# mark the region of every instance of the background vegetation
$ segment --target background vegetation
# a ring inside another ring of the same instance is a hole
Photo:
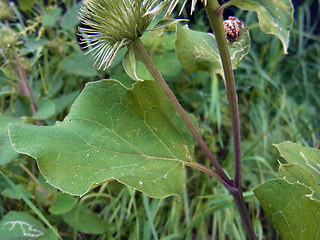
[[[57,229],[62,239],[245,239],[238,214],[227,191],[215,180],[201,173],[187,169],[187,186],[181,201],[172,197],[164,199],[150,199],[144,195],[116,182],[105,183],[80,199],[66,195],[46,184],[38,170],[34,159],[6,151],[6,126],[9,120],[3,117],[23,118],[23,121],[44,125],[53,125],[57,120],[62,121],[72,103],[87,82],[107,78],[123,79],[128,84],[132,83],[123,71],[120,55],[106,72],[92,68],[93,62],[90,56],[84,56],[78,43],[77,32],[79,2],[70,0],[61,1],[49,0],[21,0],[10,3],[15,16],[8,22],[3,20],[0,24],[0,57],[1,61],[0,76],[0,160],[3,165],[0,169],[4,174],[0,176],[0,220],[11,211],[26,212],[46,225],[41,216]],[[266,180],[277,176],[279,155],[273,144],[288,140],[307,146],[316,146],[319,140],[320,122],[317,114],[320,110],[320,52],[319,35],[320,9],[317,0],[296,4],[294,26],[290,36],[289,55],[284,54],[279,40],[260,31],[255,14],[241,11],[233,13],[231,8],[226,14],[235,15],[244,22],[250,30],[252,43],[250,52],[235,72],[239,101],[243,146],[243,177],[245,194],[259,239],[280,239],[251,190]],[[233,168],[230,126],[223,82],[203,72],[188,73],[183,70],[174,53],[174,33],[170,32],[159,36],[150,33],[144,34],[143,39],[161,72],[187,111],[195,114],[198,118],[203,136],[230,176]],[[204,11],[200,4],[191,19],[191,29],[210,31]],[[27,96],[20,70],[24,72],[32,90],[33,96]],[[196,159],[206,165],[210,165],[200,151],[196,151]],[[150,78],[142,66],[138,64],[138,71],[140,78]],[[32,105],[37,106],[38,114],[32,113]],[[180,17],[189,18],[187,9]],[[311,4],[316,11],[315,15],[310,10]]]

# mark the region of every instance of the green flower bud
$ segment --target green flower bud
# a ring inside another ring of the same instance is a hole
[[[96,60],[94,65],[98,64],[98,69],[105,65],[104,69],[110,66],[115,56],[120,49],[141,36],[147,28],[153,18],[155,17],[154,14],[148,14],[149,11],[155,7],[159,0],[84,0],[83,2],[85,6],[81,8],[80,17],[83,22],[81,23],[89,27],[79,27],[80,36],[82,37],[81,41],[87,45],[83,48],[91,48],[86,54],[92,52]]]

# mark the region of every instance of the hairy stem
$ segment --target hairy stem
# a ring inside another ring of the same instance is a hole
[[[222,177],[217,180],[223,180],[223,184],[227,187],[232,187],[232,180],[230,180],[218,162],[215,158],[210,150],[194,126],[186,113],[170,89],[155,65],[143,44],[141,43],[140,39],[138,39],[131,44],[133,48],[140,59],[154,78],[159,84],[162,89],[175,108],[178,113],[187,126],[201,148],[205,154],[209,159],[215,168],[217,173]]]
[[[233,197],[240,214],[243,224],[247,234],[248,239],[253,240],[257,239],[250,219],[247,207],[243,198],[242,190],[241,185],[241,170],[242,172],[241,163],[241,143],[240,124],[238,108],[238,102],[234,78],[230,56],[229,50],[223,23],[223,18],[222,13],[223,9],[221,9],[219,4],[217,0],[208,0],[206,7],[206,12],[210,22],[213,32],[215,36],[224,72],[224,77],[227,97],[229,105],[231,119],[232,121],[233,138],[234,148],[234,168],[235,168],[233,189],[229,190]]]

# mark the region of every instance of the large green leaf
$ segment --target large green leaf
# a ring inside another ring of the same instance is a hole
[[[40,171],[50,184],[64,191],[74,195],[83,195],[92,188],[108,180],[115,180],[135,188],[153,197],[165,197],[171,195],[181,195],[185,183],[184,168],[184,163],[193,161],[193,139],[180,118],[158,86],[156,82],[152,81],[137,82],[132,89],[127,89],[116,80],[102,80],[87,85],[73,105],[69,114],[62,122],[58,122],[53,126],[48,127],[23,124],[14,124],[9,126],[9,132],[14,148],[19,152],[33,157],[37,160]]]
[[[182,26],[179,24],[177,24],[177,28],[175,46],[177,56],[181,64],[186,70],[191,71],[207,71],[211,73],[218,73],[223,76],[223,71],[220,59],[219,52],[217,47],[215,38],[212,34],[191,30],[186,26]],[[229,44],[229,48],[232,65],[233,69],[237,68],[243,58],[248,54],[250,47],[250,41],[249,30],[241,28],[238,40]]]
[[[278,231],[279,231],[283,240],[304,240],[319,239],[320,235],[320,201],[312,198],[312,190],[303,184],[297,183],[290,183],[284,179],[272,179],[262,184],[254,190],[254,193],[260,202],[263,208],[271,219]]]
[[[293,23],[293,6],[291,0],[272,0],[274,1],[266,0],[232,0],[232,5],[234,5],[245,10],[253,11],[257,13],[260,27],[262,31],[268,34],[273,34],[281,40],[285,54],[287,50],[289,42],[289,36]]]

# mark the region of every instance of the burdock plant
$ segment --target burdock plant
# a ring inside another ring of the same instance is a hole
[[[165,19],[157,24],[157,31],[169,29],[165,26],[176,26],[176,39],[175,44],[177,56],[182,65],[189,70],[204,70],[214,75],[219,74],[225,83],[232,125],[234,153],[234,175],[233,180],[228,176],[198,132],[194,118],[190,119],[164,80],[139,38],[142,36],[155,16],[165,10],[164,16],[169,15],[178,4],[179,0],[85,0],[80,12],[80,17],[84,26],[79,28],[84,48],[94,56],[96,67],[107,69],[121,48],[127,47],[127,53],[123,59],[123,65],[126,72],[131,78],[138,81],[130,88],[126,88],[118,80],[103,80],[88,84],[73,105],[69,114],[64,120],[51,127],[39,127],[19,124],[11,125],[9,131],[13,146],[18,152],[30,155],[36,159],[41,172],[50,184],[69,194],[82,196],[94,187],[111,180],[116,180],[152,197],[161,198],[173,195],[181,196],[185,185],[185,166],[199,170],[219,180],[232,195],[239,211],[248,239],[256,239],[255,234],[242,193],[241,178],[241,146],[240,125],[237,98],[233,71],[249,51],[250,44],[249,31],[240,20],[232,18],[224,25],[222,16],[223,10],[231,5],[257,12],[259,19],[259,24],[262,30],[275,35],[282,41],[285,53],[288,43],[288,38],[293,19],[293,8],[290,0],[269,1],[251,0],[232,0],[220,5],[217,0],[203,1],[214,34],[192,31],[175,20]],[[213,170],[195,161],[193,156],[194,138],[215,169]],[[136,71],[136,56],[143,62],[155,81],[143,80],[138,77]],[[192,12],[197,1],[191,1]],[[226,32],[231,33],[232,38],[227,39]]]

